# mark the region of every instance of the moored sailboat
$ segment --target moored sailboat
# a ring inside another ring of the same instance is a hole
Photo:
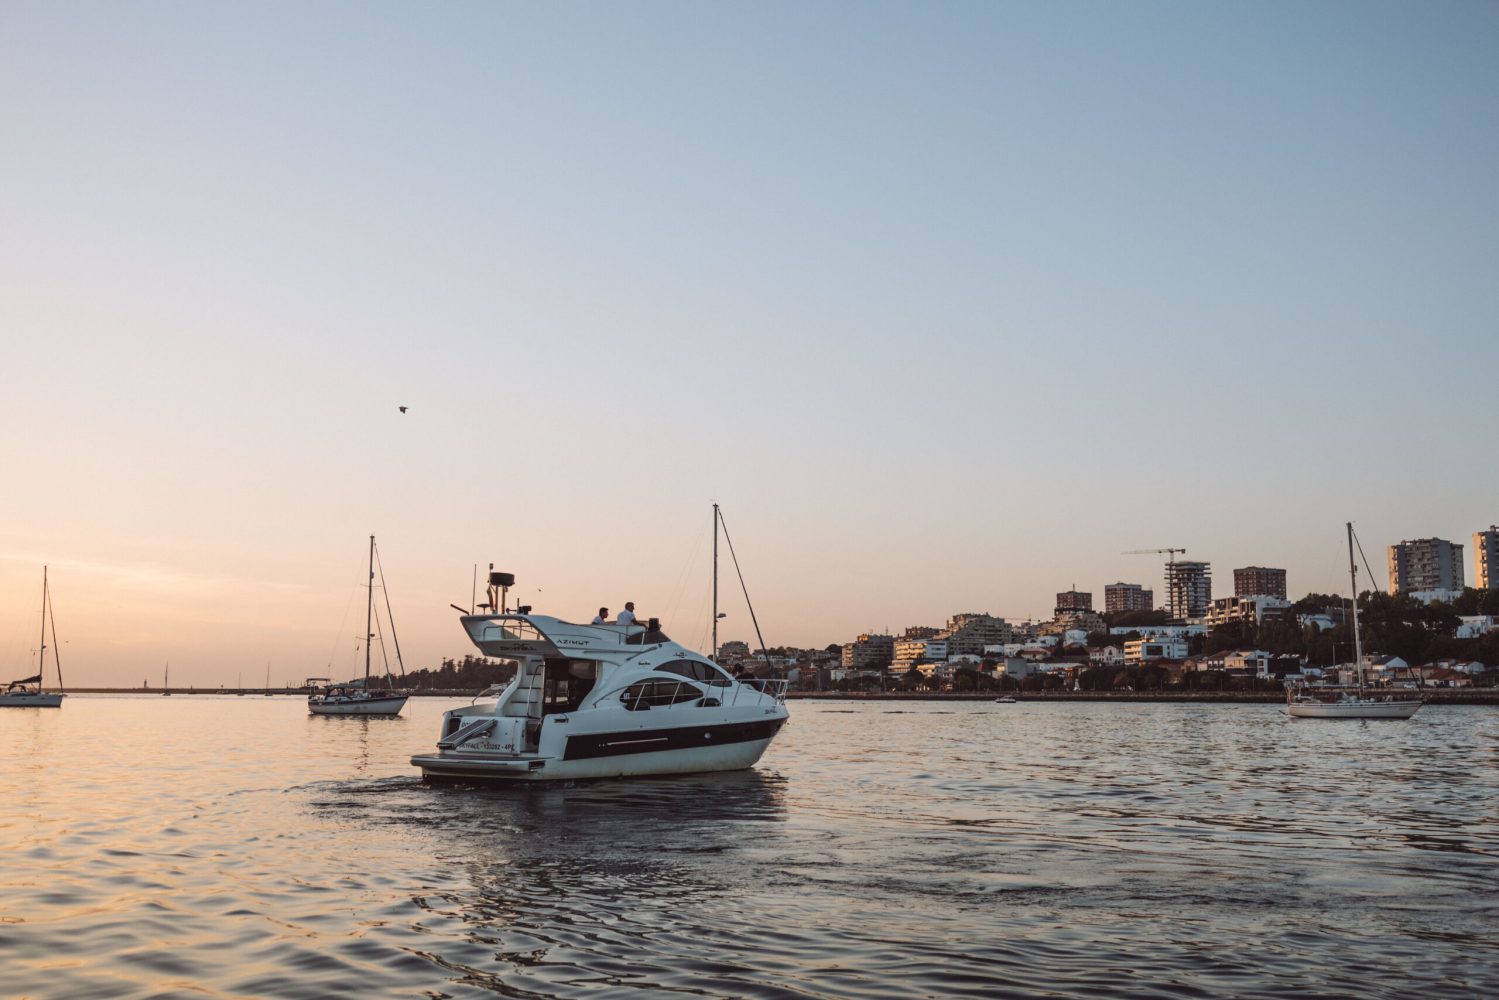
[[[47,569],[44,565],[44,575],[42,605],[42,622],[38,655],[37,673],[33,676],[11,681],[0,693],[0,707],[61,707],[62,700],[65,696],[58,653],[54,619],[50,602]],[[46,670],[46,656],[49,625],[51,630],[54,663],[58,680],[58,691],[47,691],[43,689],[43,680]]]
[[[1354,555],[1354,532],[1350,521],[1347,526],[1352,594],[1352,625],[1358,686],[1354,692],[1344,689],[1325,689],[1316,691],[1303,687],[1287,688],[1288,715],[1297,718],[1352,719],[1410,719],[1423,704],[1419,696],[1412,698],[1397,694],[1372,694],[1367,691],[1358,618],[1357,564]]]
[[[370,537],[370,555],[368,579],[367,627],[364,639],[365,659],[363,678],[335,684],[318,679],[309,680],[308,710],[311,714],[326,716],[350,716],[391,717],[399,714],[409,698],[408,692],[395,690],[388,685],[382,688],[372,686],[371,649],[375,635],[375,615],[373,598],[376,562],[375,535]],[[398,664],[404,676],[404,668],[401,662],[399,644],[396,637],[387,594],[386,603],[386,619],[391,629]],[[385,679],[390,680],[389,665],[387,661]],[[383,567],[381,573],[381,588],[384,589]]]

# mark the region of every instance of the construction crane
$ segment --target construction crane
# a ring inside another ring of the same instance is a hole
[[[1135,550],[1128,550],[1120,554],[1168,554],[1168,563],[1174,564],[1174,554],[1178,553],[1185,554],[1186,548],[1157,548],[1159,549]]]

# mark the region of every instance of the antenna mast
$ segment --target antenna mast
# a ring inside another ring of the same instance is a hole
[[[1358,618],[1358,592],[1356,575],[1357,571],[1357,566],[1354,555],[1354,535],[1351,522],[1347,522],[1347,528],[1349,544],[1352,613],[1355,653],[1360,698],[1364,698],[1364,666],[1362,657]]]
[[[713,508],[712,606],[712,644],[709,656],[716,664],[718,653],[718,544],[720,513],[718,504],[714,503]]]
[[[41,633],[39,648],[39,657],[37,671],[39,676],[44,674],[45,668],[45,660],[47,617],[47,598],[48,594],[47,581],[47,568],[44,564],[44,578]]]
[[[371,660],[371,644],[373,636],[373,621],[372,616],[373,608],[374,564],[374,553],[375,537],[372,533],[370,537],[370,549],[368,583],[367,618],[367,629],[365,647],[365,687],[368,691],[369,684]]]

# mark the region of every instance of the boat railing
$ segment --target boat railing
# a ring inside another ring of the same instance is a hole
[[[784,679],[773,679],[747,678],[736,682],[732,703],[736,702],[741,691],[750,690],[761,694],[770,696],[776,703],[784,703],[789,686],[789,681]]]
[[[476,704],[482,699],[491,698],[498,698],[509,686],[510,682],[490,685],[473,696],[471,701],[471,705]]]

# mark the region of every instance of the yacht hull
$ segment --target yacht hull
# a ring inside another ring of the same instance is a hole
[[[318,702],[309,702],[308,709],[311,714],[326,716],[392,716],[400,714],[408,699],[407,695],[390,698],[373,698],[344,701]]]
[[[1287,706],[1290,717],[1299,718],[1346,719],[1410,719],[1421,706],[1423,702],[1417,701],[1364,702],[1356,701],[1323,703],[1293,702]]]
[[[435,781],[520,781],[581,780],[654,775],[686,774],[749,769],[757,763],[773,740],[773,735],[767,737],[709,747],[696,747],[571,758],[459,750],[411,757],[411,764],[421,768],[425,779]]]
[[[43,693],[39,694],[0,694],[0,707],[60,707],[64,695],[59,693]]]

